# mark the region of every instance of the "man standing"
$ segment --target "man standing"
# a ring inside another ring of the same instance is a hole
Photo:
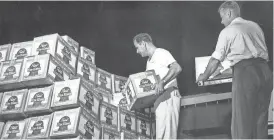
[[[236,2],[230,1],[226,1],[219,7],[219,11],[222,21],[220,22],[226,26],[220,33],[216,47],[204,73],[198,77],[197,82],[207,80],[210,75],[214,72],[219,64],[225,59],[230,60],[233,71],[232,96],[232,122],[231,126],[232,136],[233,139],[262,139],[267,138],[268,132],[267,126],[268,120],[268,110],[271,94],[273,87],[273,75],[267,63],[269,59],[263,31],[262,30],[259,25],[254,22],[240,18],[240,7]]]
[[[176,78],[181,71],[181,68],[169,51],[161,48],[157,48],[153,43],[150,35],[146,33],[140,33],[133,38],[134,45],[137,50],[137,53],[144,57],[148,57],[146,66],[146,70],[154,70],[157,76],[158,74],[161,80],[156,84],[155,88],[158,94],[163,94],[164,89],[171,87],[177,87],[177,82]],[[156,118],[156,139],[177,139],[177,133],[179,117],[180,107],[180,100],[181,96],[177,88],[170,93],[170,98],[165,100],[160,103],[155,112]]]

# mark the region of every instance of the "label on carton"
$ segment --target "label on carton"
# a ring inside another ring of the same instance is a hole
[[[49,127],[51,126],[51,115],[45,115],[47,116],[43,116],[30,118],[28,126],[27,134],[27,138],[47,138],[48,136]]]
[[[23,134],[25,126],[25,120],[21,121],[15,121],[7,122],[4,129],[2,136],[2,139],[21,139],[23,136]]]

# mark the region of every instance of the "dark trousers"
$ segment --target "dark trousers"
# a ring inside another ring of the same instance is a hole
[[[266,139],[268,135],[268,131],[267,127],[268,123],[268,110],[270,102],[271,94],[273,87],[273,74],[270,69],[266,61],[262,59],[258,58],[254,58],[250,59],[242,60],[233,66],[233,72],[232,95],[232,118],[231,131],[233,139]]]

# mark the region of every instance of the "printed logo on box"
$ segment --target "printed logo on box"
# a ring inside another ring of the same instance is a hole
[[[111,125],[112,125],[113,116],[111,108],[107,107],[106,108],[106,109],[104,113],[104,117],[106,118],[106,124]]]
[[[4,80],[8,80],[13,79],[13,75],[17,74],[16,73],[16,67],[14,66],[9,66],[4,73],[5,78],[4,79]]]
[[[32,133],[32,135],[37,135],[41,134],[41,130],[44,129],[44,122],[40,120],[40,121],[35,122],[33,126],[31,127]]]
[[[144,120],[141,120],[140,129],[141,129],[141,133],[142,135],[146,135],[147,128],[146,123]]]
[[[16,59],[21,59],[25,57],[26,55],[27,57],[27,50],[24,48],[20,48],[22,49],[19,49],[15,55]]]
[[[58,128],[59,126],[58,131],[64,131],[68,130],[68,126],[71,125],[71,122],[69,117],[67,116],[65,116],[61,118],[57,124]]]
[[[60,97],[59,101],[62,102],[68,101],[69,100],[69,96],[72,95],[71,90],[69,87],[64,87],[60,92],[58,95],[58,97]]]
[[[18,124],[13,124],[11,125],[10,126],[8,132],[7,130],[8,138],[9,139],[16,138],[17,133],[20,133],[19,126]]]
[[[87,121],[85,125],[84,126],[85,131],[86,130],[84,135],[87,139],[88,138],[92,139],[94,135],[94,125],[91,121]]]
[[[39,62],[33,62],[28,69],[29,75],[30,76],[37,76],[38,75],[38,71],[41,70],[41,67]]]
[[[132,131],[131,130],[132,122],[131,117],[127,112],[125,116],[124,122],[126,126],[126,130]]]
[[[65,46],[62,50],[63,58],[63,60],[66,64],[70,64],[69,63],[71,60],[71,52],[68,47]]]
[[[44,42],[42,43],[41,43],[37,49],[38,53],[38,55],[42,55],[47,53],[47,50],[49,50],[49,43],[45,42]]]
[[[11,96],[6,103],[7,109],[7,110],[11,110],[15,109],[15,107],[18,103],[18,97],[16,96]]]
[[[148,92],[154,89],[152,88],[153,86],[152,82],[148,79],[146,78],[145,78],[141,80],[140,83],[139,87],[143,89],[143,92]]]
[[[42,105],[42,101],[45,101],[44,94],[43,92],[39,92],[35,94],[31,100],[32,103],[33,101],[33,105],[31,106],[36,107],[37,107]]]
[[[86,101],[85,105],[88,109],[92,110],[92,108],[94,105],[94,97],[92,92],[91,91],[87,91],[84,97],[84,98]]]
[[[55,75],[55,76],[54,80],[57,81],[64,81],[64,75],[63,70],[60,66],[56,66],[56,67],[53,72]]]
[[[89,55],[87,55],[85,59],[89,62],[92,63],[93,63],[93,60],[91,56]]]
[[[121,92],[125,87],[125,82],[124,81],[116,80],[115,83],[115,92]]]
[[[90,73],[91,75],[89,67],[87,64],[83,63],[82,69],[80,70],[82,70],[84,79],[89,80],[90,80],[89,77]]]

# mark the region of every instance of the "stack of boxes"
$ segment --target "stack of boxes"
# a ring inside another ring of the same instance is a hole
[[[0,46],[0,114],[0,133],[2,139],[106,139],[123,139],[152,138],[152,123],[151,114],[149,110],[145,112],[137,111],[132,106],[140,95],[132,83],[135,78],[127,78],[113,74],[95,66],[95,52],[83,46],[79,47],[79,43],[68,36],[61,36],[58,34],[52,34],[33,38],[33,41],[22,42]],[[156,82],[154,73],[147,71],[147,80],[143,81],[141,88],[146,88],[147,91],[152,89],[148,89],[148,84],[152,84]],[[129,97],[134,92],[133,100]],[[129,92],[129,84],[132,85]],[[153,83],[147,83],[149,81]]]

